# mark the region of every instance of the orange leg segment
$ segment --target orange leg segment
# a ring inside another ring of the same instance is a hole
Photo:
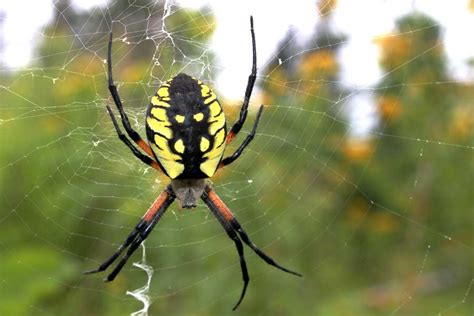
[[[214,190],[209,186],[207,186],[206,189],[207,194],[209,199],[218,209],[220,213],[227,221],[231,221],[234,217],[234,216],[230,210],[220,198]]]
[[[163,191],[156,199],[154,202],[147,211],[143,217],[143,221],[144,219],[148,224],[154,218],[156,214],[163,204],[168,198],[170,194],[166,191]]]
[[[154,155],[152,149],[150,147],[144,140],[140,138],[141,139],[135,140],[135,141],[140,148],[148,154],[149,155],[147,156],[154,157]]]

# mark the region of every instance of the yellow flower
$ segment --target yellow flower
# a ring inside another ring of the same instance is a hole
[[[402,110],[402,105],[400,99],[394,96],[387,95],[379,98],[378,103],[378,111],[383,120],[390,121],[396,120],[401,114]]]
[[[93,55],[79,55],[70,65],[70,67],[67,67],[66,70],[88,76],[93,76],[103,74],[105,69],[104,65],[102,60]]]
[[[371,140],[366,138],[362,139],[351,139],[347,141],[342,150],[344,155],[350,160],[354,162],[361,162],[366,160],[372,156],[374,149]]]
[[[281,96],[287,93],[287,78],[284,72],[281,68],[276,68],[271,71],[268,74],[265,78],[265,82],[263,86],[263,90],[271,96]]]
[[[397,221],[392,214],[387,213],[383,212],[378,212],[371,217],[370,225],[372,230],[377,233],[389,233],[394,231],[399,226]]]
[[[388,69],[393,69],[403,64],[410,58],[410,54],[412,53],[411,48],[413,46],[412,39],[408,37],[394,34],[389,34],[389,35],[378,38],[374,42],[381,47],[381,64]]]
[[[348,206],[347,213],[347,220],[349,225],[353,227],[359,227],[366,219],[369,213],[370,208],[366,200],[359,197],[356,198],[351,200],[351,201]]]
[[[123,68],[120,72],[120,81],[135,82],[133,83],[138,82],[146,78],[148,69],[147,68],[148,64],[140,63],[134,63]]]
[[[265,105],[272,105],[273,101],[273,98],[271,94],[265,91],[262,91],[261,94],[262,99],[262,103]]]
[[[450,124],[450,129],[452,134],[456,137],[460,138],[471,137],[474,133],[474,108],[472,104],[464,106],[459,106],[454,110],[453,117]]]
[[[329,15],[336,9],[337,5],[337,0],[322,0],[318,2],[317,7],[319,11],[319,13],[321,17],[325,17]]]
[[[304,56],[299,66],[299,74],[302,79],[313,79],[322,77],[326,77],[337,73],[339,68],[337,61],[333,52],[327,49],[323,49],[310,54]]]

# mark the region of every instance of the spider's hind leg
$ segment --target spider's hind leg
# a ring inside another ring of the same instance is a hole
[[[220,164],[219,167],[220,168],[224,167],[230,164],[239,158],[243,151],[250,143],[253,140],[256,133],[257,129],[264,107],[265,106],[261,105],[257,114],[253,127],[251,131],[244,140],[243,142],[234,153],[230,156],[223,159]]]
[[[142,219],[136,226],[134,229],[126,239],[124,243],[119,247],[115,253],[106,260],[96,269],[95,269],[84,271],[84,274],[91,274],[101,272],[106,270],[121,254],[136,238],[144,229],[147,223]]]
[[[249,278],[242,247],[242,243],[236,234],[239,234],[242,241],[246,244],[261,258],[270,265],[271,265],[285,272],[298,276],[302,276],[302,275],[286,268],[277,263],[254,244],[251,241],[228,207],[224,203],[210,186],[207,186],[202,196],[202,199],[224,228],[231,239],[235,242],[239,255],[244,285],[240,298],[234,308],[234,311],[239,305],[244,297],[249,280]]]
[[[249,238],[247,234],[236,219],[234,218],[230,220],[230,222],[231,226],[238,232],[240,236],[244,243],[250,247],[255,253],[267,263],[281,270],[294,275],[302,277],[303,275],[294,271],[288,269],[282,266],[276,262],[269,256],[256,246]]]
[[[164,213],[174,200],[175,196],[170,185],[158,196],[158,197],[142,218],[131,233],[126,239],[124,243],[120,246],[116,252],[106,260],[96,269],[85,271],[84,274],[91,274],[104,271],[122,254],[124,250],[128,248],[126,253],[111,273],[106,277],[105,281],[113,281],[128,260],[129,258],[149,235]]]

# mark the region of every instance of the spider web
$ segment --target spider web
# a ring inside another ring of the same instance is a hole
[[[297,1],[291,5],[270,3],[257,7],[247,2],[223,5],[217,1],[201,6],[186,1],[113,1],[84,9],[73,1],[59,1],[51,5],[52,19],[34,31],[34,57],[24,69],[2,66],[0,84],[1,185],[0,242],[1,261],[0,314],[145,315],[149,314],[211,315],[229,312],[242,290],[241,272],[235,247],[205,205],[188,212],[173,204],[142,247],[129,261],[115,281],[103,284],[100,276],[83,276],[80,272],[94,268],[115,251],[169,180],[135,159],[117,137],[104,106],[112,102],[107,90],[105,61],[108,33],[114,31],[113,62],[114,78],[132,126],[144,136],[144,120],[147,104],[159,85],[181,71],[202,79],[215,89],[225,107],[229,122],[236,120],[252,63],[248,17],[254,14],[258,52],[258,78],[247,123],[238,138],[225,153],[231,153],[248,132],[259,104],[267,105],[255,139],[239,160],[212,178],[213,186],[258,246],[283,265],[305,275],[302,280],[276,270],[245,249],[251,282],[239,312],[257,314],[467,315],[472,312],[473,260],[472,210],[474,185],[474,92],[472,72],[472,51],[463,46],[464,59],[450,60],[462,53],[449,43],[469,27],[457,29],[423,1],[406,2],[402,10],[392,1],[375,1],[356,9],[347,1]],[[7,12],[1,20],[3,52],[7,50]],[[474,19],[466,1],[460,11],[471,27]],[[370,11],[376,27],[359,20]]]

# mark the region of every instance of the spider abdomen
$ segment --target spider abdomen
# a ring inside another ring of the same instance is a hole
[[[225,139],[227,134],[225,116],[216,96],[207,85],[185,74],[179,74],[161,86],[153,97],[147,111],[146,120],[146,127],[147,137],[157,160],[162,168],[171,179],[183,179],[206,178],[213,176],[222,158],[225,146]]]

